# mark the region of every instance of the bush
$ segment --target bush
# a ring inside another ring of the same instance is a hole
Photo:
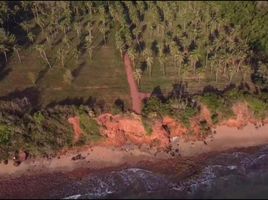
[[[207,136],[210,132],[211,134],[211,130],[206,120],[204,120],[200,122],[201,134],[203,137]]]
[[[142,118],[142,122],[145,129],[147,135],[152,135],[153,130],[152,127],[152,123],[150,119],[143,117]]]
[[[146,116],[150,115],[149,114],[154,112],[161,116],[168,115],[172,115],[172,110],[169,104],[165,103],[163,103],[156,97],[152,97],[146,102],[143,108],[142,113]]]
[[[80,139],[83,140],[79,142],[84,144],[88,142],[89,141],[98,141],[100,138],[101,140],[100,127],[97,122],[97,121],[91,118],[85,113],[79,115],[80,119],[80,125],[82,130],[84,134],[82,138]]]
[[[250,108],[253,112],[255,117],[259,119],[263,119],[267,116],[268,108],[268,104],[266,103],[260,99],[253,96],[247,95],[246,98],[246,100]]]
[[[11,136],[11,131],[8,127],[8,126],[4,124],[0,124],[0,145],[6,145],[10,142]]]
[[[40,125],[44,122],[45,118],[41,112],[36,112],[35,114],[34,112],[33,118],[35,122],[36,123]]]
[[[235,90],[233,90],[227,93],[227,97],[231,99],[233,101],[231,102],[245,101],[247,102],[250,108],[253,112],[255,117],[259,119],[263,119],[267,116],[268,106],[268,96],[266,93],[262,93],[258,95],[254,95],[246,92]]]
[[[223,119],[227,119],[233,116],[234,116],[234,114],[232,110],[232,103],[229,98],[225,99],[225,98],[213,93],[207,93],[202,96],[201,97],[201,102],[206,105],[212,114],[213,118],[212,120],[216,123],[218,123],[219,122],[218,115],[221,114],[221,118]],[[231,99],[235,99],[238,97],[234,94],[236,93],[231,93],[229,94]]]
[[[190,124],[190,119],[196,115],[198,114],[198,109],[195,107],[187,106],[183,112],[180,116],[179,118],[184,125],[189,128]]]
[[[212,121],[213,124],[217,124],[219,121],[218,114],[217,113],[213,113],[211,117]]]

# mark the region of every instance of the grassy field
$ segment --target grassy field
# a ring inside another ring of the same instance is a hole
[[[20,91],[32,86],[36,86],[42,90],[41,101],[42,105],[47,105],[52,102],[57,102],[68,98],[69,99],[81,98],[86,101],[90,97],[96,97],[100,100],[104,100],[108,105],[112,105],[117,98],[122,99],[127,107],[130,104],[129,89],[122,59],[119,52],[115,48],[114,44],[108,40],[107,45],[102,46],[94,51],[92,60],[89,60],[87,53],[85,52],[80,56],[78,66],[75,62],[74,58],[70,56],[66,58],[66,63],[64,67],[59,66],[54,60],[50,60],[53,68],[49,69],[41,58],[38,52],[32,49],[25,49],[20,51],[22,62],[21,64],[14,53],[9,59],[7,67],[11,72],[0,82],[0,95],[3,96],[16,90]],[[75,75],[70,83],[64,81],[63,75],[68,68],[73,73],[75,70]],[[56,48],[48,48],[47,46],[46,51],[49,59],[52,55],[56,53]],[[96,37],[96,42],[100,42],[100,37]],[[58,43],[57,48],[62,46],[62,43]],[[73,41],[74,45],[77,41]]]
[[[0,82],[0,95],[3,96],[16,90],[23,90],[30,87],[35,86],[41,89],[41,101],[42,105],[47,105],[53,102],[54,103],[68,99],[75,99],[80,98],[86,101],[90,97],[96,97],[100,100],[103,100],[111,106],[114,102],[118,98],[124,101],[126,106],[131,105],[128,83],[124,69],[123,59],[120,56],[119,51],[115,48],[114,33],[110,34],[106,45],[98,45],[102,40],[102,35],[95,35],[94,44],[99,47],[93,51],[93,60],[90,60],[87,52],[82,52],[77,63],[72,55],[67,55],[64,68],[55,60],[50,59],[57,53],[57,48],[64,48],[64,44],[61,41],[62,37],[58,36],[56,44],[52,47],[46,46],[46,53],[52,65],[51,70],[41,58],[38,52],[31,48],[27,48],[20,51],[22,63],[20,63],[15,52],[9,59],[7,67],[10,71],[8,75],[3,78]],[[150,77],[146,69],[141,80],[140,88],[141,92],[152,92],[156,87],[160,87],[163,93],[171,92],[173,84],[178,82],[179,78],[177,74],[177,70],[171,60],[166,62],[166,76],[163,75],[162,68],[156,58],[152,66],[152,77]],[[190,73],[184,75],[184,80],[188,82],[188,91],[193,93],[202,91],[205,86],[210,85],[222,89],[229,83],[228,79],[220,76],[216,84],[215,77],[211,77],[208,72],[204,72],[200,80]],[[68,36],[71,40],[72,48],[76,47],[80,41],[76,36],[74,31],[69,31]],[[74,76],[70,82],[63,81],[66,70],[70,70]],[[233,82],[239,82],[240,76],[235,75]],[[40,37],[36,40],[40,42],[44,38]]]
[[[153,91],[155,87],[159,86],[161,89],[162,93],[167,93],[171,91],[172,89],[173,84],[178,83],[180,80],[177,70],[171,61],[167,62],[165,66],[166,68],[166,76],[163,75],[163,71],[161,66],[155,58],[152,67],[152,75],[150,78],[148,71],[145,71],[141,81],[141,88],[140,86],[141,91],[146,92],[151,92]],[[210,85],[219,89],[223,89],[229,84],[229,80],[225,77],[219,75],[217,83],[215,80],[215,76],[210,76],[210,72],[208,71],[203,73],[199,81],[197,76],[196,76],[192,73],[185,74],[183,79],[188,83],[188,91],[191,93],[201,92],[206,86]],[[232,83],[237,83],[241,80],[241,76],[240,74],[236,74],[233,79]]]

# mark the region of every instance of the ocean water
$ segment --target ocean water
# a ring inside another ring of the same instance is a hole
[[[61,190],[51,191],[47,196],[51,198],[55,197],[59,198],[70,199],[99,198],[97,199],[138,198],[146,198],[150,199],[159,198],[218,198],[268,198],[268,146],[264,146],[253,153],[247,153],[240,151],[228,153],[221,153],[208,159],[202,166],[200,172],[189,178],[182,180],[177,179],[169,175],[161,174],[138,168],[130,168],[122,170],[113,171],[109,171],[96,175],[85,176],[80,180],[67,183]]]

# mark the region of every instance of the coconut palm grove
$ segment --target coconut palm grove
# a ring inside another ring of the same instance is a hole
[[[211,112],[213,125],[234,115],[230,107],[237,102],[245,101],[257,119],[267,118],[268,101],[268,2],[255,1],[138,1],[0,1],[0,152],[0,160],[4,161],[11,158],[22,149],[31,157],[52,155],[63,148],[78,146],[105,140],[99,129],[101,125],[96,122],[95,118],[103,113],[127,115],[133,112],[142,116],[142,120],[148,135],[153,134],[151,128],[153,121],[167,115],[171,116],[189,128],[189,134],[193,134],[190,124],[191,119],[200,113],[200,105],[206,105]],[[141,101],[141,110],[133,109],[132,89],[124,65],[126,55],[130,62],[132,73],[139,96],[136,101]],[[77,141],[73,141],[73,130],[67,118],[74,115],[79,116],[81,128],[85,134]],[[202,138],[209,134],[206,121],[202,121]]]

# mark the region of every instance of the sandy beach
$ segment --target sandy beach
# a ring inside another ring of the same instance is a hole
[[[170,153],[163,152],[159,152],[155,149],[142,148],[132,145],[130,145],[123,148],[113,148],[102,146],[85,147],[78,149],[69,150],[54,158],[48,159],[41,158],[35,159],[30,159],[23,162],[18,166],[14,166],[12,161],[9,161],[7,165],[0,163],[0,177],[4,178],[10,177],[17,177],[23,175],[29,175],[45,173],[60,172],[68,172],[76,169],[83,168],[98,170],[123,165],[134,165],[140,162],[145,161],[155,162],[171,158]],[[173,138],[172,145],[172,149],[174,150],[178,149],[178,154],[174,156],[180,158],[183,157],[195,157],[206,153],[215,152],[219,152],[235,148],[241,148],[250,147],[268,144],[268,126],[267,124],[256,129],[253,124],[250,124],[241,129],[224,126],[215,127],[216,133],[210,136],[204,141],[187,142],[179,138]],[[77,160],[72,160],[73,157],[80,154],[81,158]]]

